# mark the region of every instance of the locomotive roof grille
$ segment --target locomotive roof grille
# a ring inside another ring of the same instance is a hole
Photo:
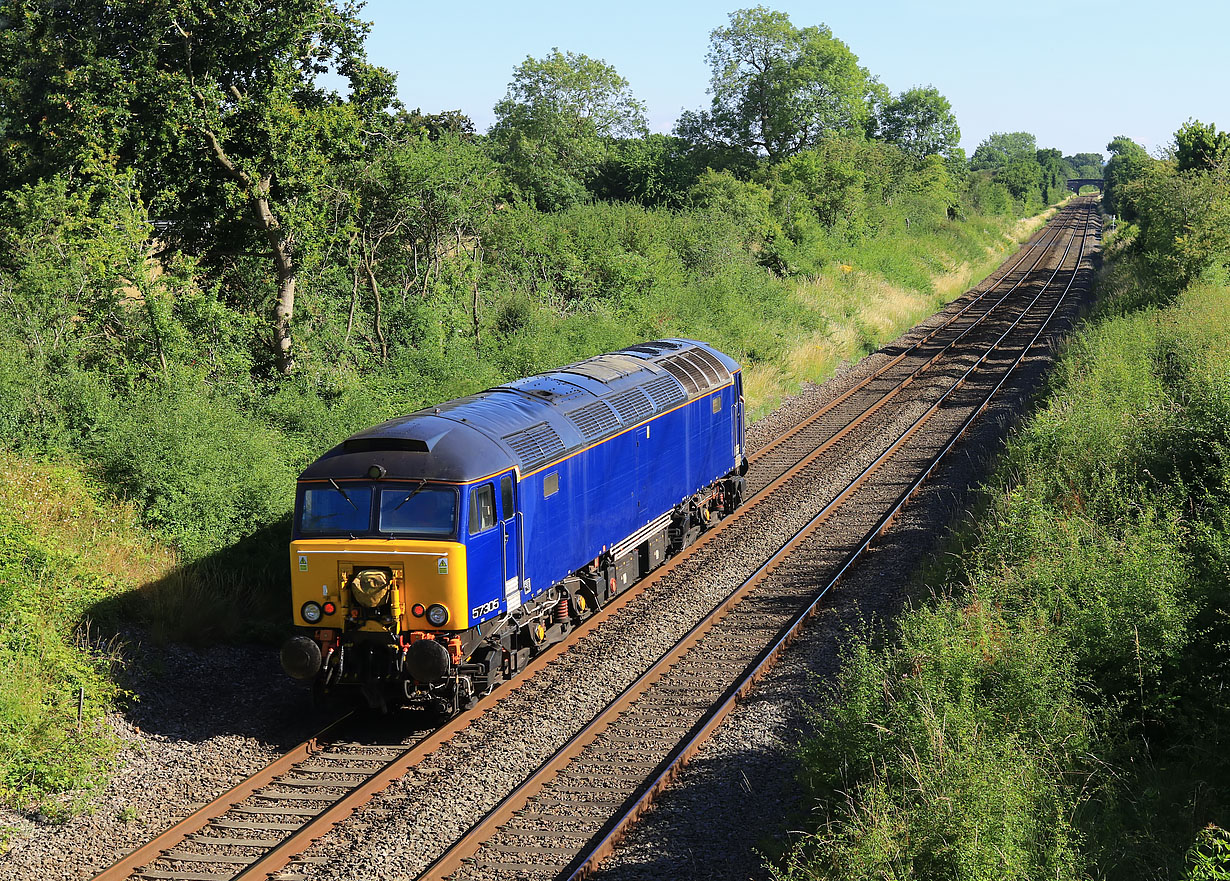
[[[553,428],[545,422],[542,422],[523,430],[506,435],[503,439],[522,460],[522,467],[528,471],[558,456],[565,451],[565,444]]]
[[[664,368],[678,380],[691,395],[698,395],[707,385],[703,374],[688,362],[680,355],[658,362],[660,366]]]
[[[716,358],[709,352],[700,348],[693,348],[689,354],[694,362],[698,362],[708,368],[713,374],[717,384],[722,384],[730,378],[730,374],[726,367]]]
[[[637,387],[615,395],[607,399],[619,415],[622,422],[626,425],[632,424],[654,413],[654,406],[641,388]]]
[[[698,395],[729,380],[731,374],[718,360],[702,349],[692,349],[664,359],[656,363],[678,379],[691,394]]]
[[[594,440],[620,425],[620,421],[605,401],[600,400],[565,414],[578,428],[587,440]]]
[[[687,399],[687,394],[676,379],[671,376],[663,376],[642,387],[651,400],[655,408],[660,412],[664,411],[673,405]]]

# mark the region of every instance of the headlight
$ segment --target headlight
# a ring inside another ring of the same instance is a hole
[[[449,620],[449,611],[442,605],[438,604],[434,604],[427,609],[426,617],[429,623],[437,627],[443,626]]]
[[[320,605],[314,602],[309,601],[302,606],[301,613],[303,620],[310,624],[314,624],[320,621],[322,616],[322,609]]]

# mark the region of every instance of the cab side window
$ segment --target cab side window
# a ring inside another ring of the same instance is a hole
[[[469,534],[474,535],[491,527],[496,523],[494,487],[491,483],[472,489],[470,498],[469,521]]]
[[[501,478],[500,486],[501,492],[501,515],[502,519],[507,519],[513,516],[514,512],[514,504],[513,479],[511,475],[506,475]]]

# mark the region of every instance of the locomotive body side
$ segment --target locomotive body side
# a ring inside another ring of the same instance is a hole
[[[645,344],[425,410],[357,434],[315,462],[300,478],[291,555],[295,624],[303,630],[283,648],[283,665],[296,678],[313,679],[321,696],[361,694],[377,708],[425,697],[459,708],[512,674],[546,645],[557,641],[620,589],[655,567],[740,502],[744,417],[739,365],[703,344],[680,340]]]
[[[526,525],[525,573],[531,583],[527,595],[537,595],[672,510],[693,494],[737,468],[734,422],[739,412],[734,379],[703,398],[692,400],[528,475],[521,483],[521,503]]]

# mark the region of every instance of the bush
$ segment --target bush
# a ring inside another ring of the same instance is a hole
[[[90,449],[109,483],[140,507],[148,524],[172,539],[191,558],[232,543],[285,513],[292,499],[295,474],[281,455],[279,434],[238,410],[234,404],[211,393],[196,374],[185,372],[137,390],[110,422],[99,427]]]
[[[1218,877],[1225,842],[1202,826],[1227,824],[1230,765],[1220,734],[1230,722],[1222,685],[1230,670],[1230,338],[1224,286],[1191,286],[1162,310],[1150,304],[1173,299],[1135,289],[1153,276],[1131,257],[1111,271],[1113,300],[1065,353],[1047,403],[1012,440],[974,521],[958,538],[960,553],[938,577],[955,588],[898,621],[899,633],[875,647],[855,642],[812,737],[801,747],[802,775],[819,799],[818,833],[803,840],[777,870],[781,878],[1178,877],[1188,863],[1193,877]]]

